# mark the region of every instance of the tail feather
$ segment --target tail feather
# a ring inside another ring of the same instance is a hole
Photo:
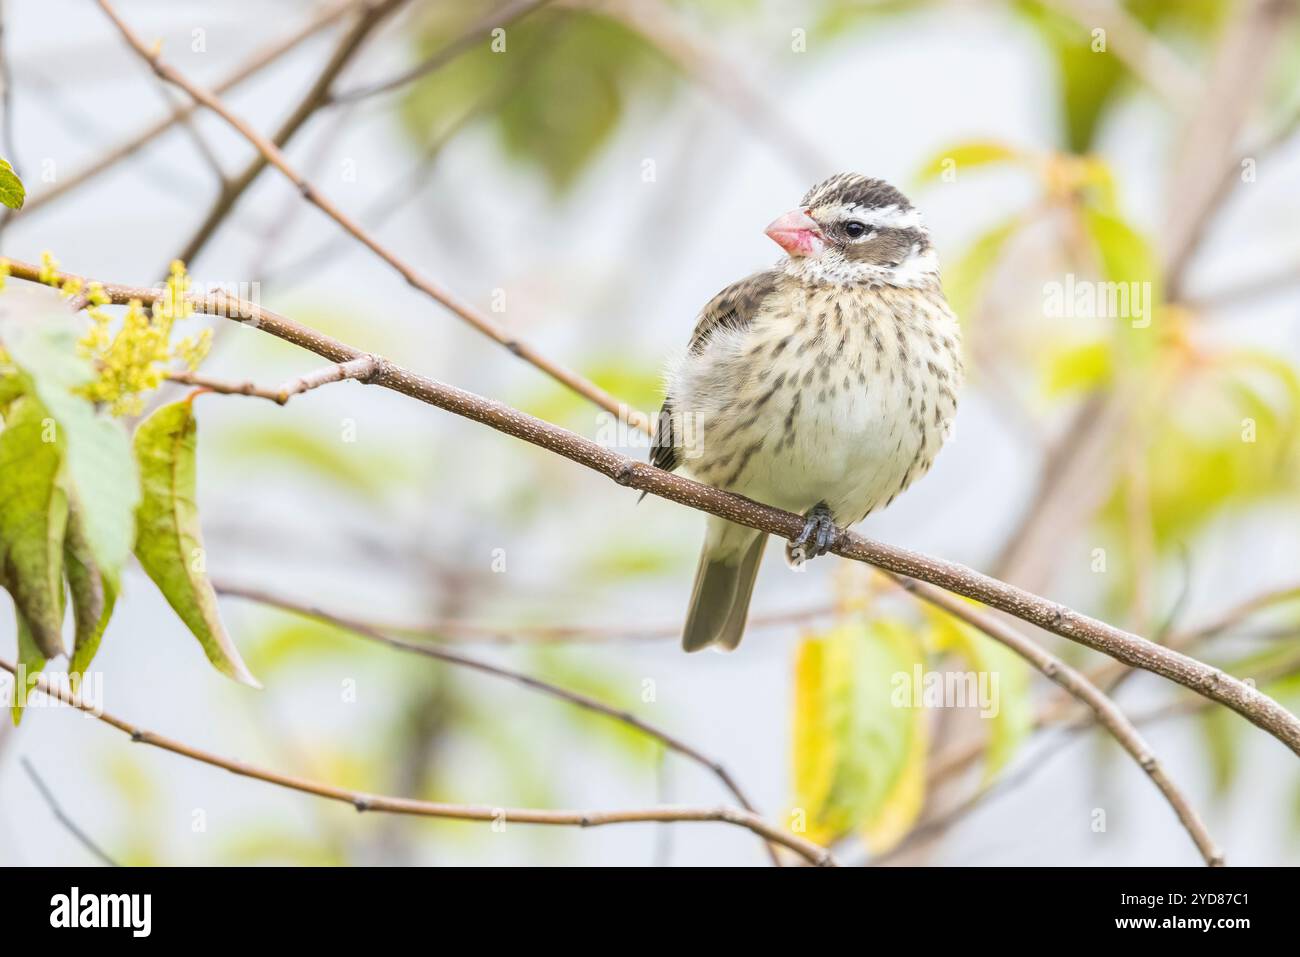
[[[711,521],[709,534],[702,551],[682,640],[684,651],[691,652],[716,644],[728,650],[736,649],[742,638],[751,596],[767,538],[766,534],[716,520],[717,526]]]

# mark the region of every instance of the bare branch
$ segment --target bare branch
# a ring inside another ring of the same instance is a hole
[[[365,621],[365,626],[371,630],[401,635],[444,644],[451,642],[489,642],[503,644],[533,643],[537,644],[606,643],[618,640],[637,641],[661,641],[681,637],[682,623],[639,626],[635,625],[491,625],[459,619],[443,619],[416,625],[406,625]],[[836,614],[839,608],[833,604],[821,604],[800,609],[752,615],[747,622],[747,632],[807,622]],[[258,588],[217,580],[212,583],[219,593],[273,605],[284,600]],[[294,604],[294,610],[328,619],[341,617],[315,604]]]
[[[828,850],[769,823],[751,812],[732,807],[699,808],[691,807],[665,807],[631,810],[602,811],[552,810],[452,804],[370,794],[286,774],[220,756],[142,728],[83,702],[78,696],[38,674],[32,677],[36,691],[84,712],[130,736],[133,742],[145,744],[242,776],[351,805],[360,812],[371,811],[434,818],[588,828],[623,823],[650,822],[720,822],[747,829],[765,839],[788,848],[809,863],[832,867],[836,863]],[[0,658],[0,669],[16,676],[16,666]]]
[[[364,5],[352,26],[344,35],[331,56],[297,106],[281,125],[270,142],[282,149],[318,110],[327,105],[330,90],[336,78],[359,51],[367,38],[389,14],[407,0],[384,0],[380,2]],[[207,216],[176,258],[189,265],[193,263],[243,196],[268,165],[268,158],[260,151],[238,175],[225,181]],[[169,82],[175,82],[150,61],[155,73]]]
[[[24,756],[19,762],[42,798],[56,819],[80,844],[105,865],[111,867],[120,866],[116,861],[98,846],[96,842],[85,833],[62,808],[50,789],[38,774],[30,761]]]
[[[1137,668],[1151,671],[1227,706],[1277,738],[1300,756],[1300,720],[1267,695],[1214,667],[1032,593],[957,564],[863,538],[855,533],[839,529],[830,550],[843,557],[929,583],[975,600]],[[503,404],[388,363],[371,383],[456,414],[564,457],[613,479],[617,484],[661,497],[791,541],[804,529],[804,518],[633,460],[578,435]],[[197,311],[245,323],[337,363],[364,357],[363,351],[248,301],[218,293],[187,298]],[[151,305],[161,294],[158,290],[99,283],[113,303],[125,303],[134,298]],[[10,259],[12,277],[40,283],[41,267]],[[57,280],[79,279],[85,289],[92,280],[58,272]]]
[[[28,216],[40,208],[76,189],[112,168],[155,140],[177,123],[186,120],[198,110],[198,103],[190,103],[147,127],[112,149],[83,169],[61,177],[59,182],[37,195],[30,197],[21,210],[10,211],[14,217]],[[326,8],[292,34],[259,51],[213,87],[213,92],[219,95],[235,88],[273,64],[307,40],[336,22],[351,9],[362,4],[367,0],[345,0]]]
[[[166,374],[168,381],[180,384],[197,387],[213,393],[257,397],[283,405],[288,399],[281,391],[261,387],[252,382],[228,382],[185,371],[173,371]]]
[[[402,652],[412,653],[507,680],[617,721],[659,741],[664,747],[685,757],[714,774],[747,812],[758,814],[757,810],[722,763],[705,755],[691,745],[625,710],[607,704],[589,696],[513,670],[431,645],[396,637],[354,618],[326,612],[316,606],[297,602],[254,589],[219,589],[225,593],[330,624],[368,640]],[[770,847],[773,864],[780,866],[780,859]]]
[[[564,385],[615,415],[625,417],[630,425],[649,434],[651,426],[649,418],[642,413],[628,409],[595,384],[553,362],[510,334],[486,315],[454,297],[399,258],[325,197],[291,165],[278,147],[233,113],[212,93],[194,84],[160,58],[118,15],[109,0],[96,0],[130,45],[156,72],[217,114],[254,145],[263,156],[300,190],[304,197],[397,271],[410,285],[436,301],[480,332]]]

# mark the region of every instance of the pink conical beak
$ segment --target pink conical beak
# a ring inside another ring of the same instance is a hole
[[[771,223],[765,230],[765,234],[778,244],[791,256],[810,256],[819,254],[825,248],[825,238],[816,222],[802,209],[796,209],[783,215]]]

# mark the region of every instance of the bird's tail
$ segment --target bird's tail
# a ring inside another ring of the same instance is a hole
[[[712,517],[698,567],[682,640],[684,651],[691,652],[716,644],[728,650],[734,650],[741,641],[754,584],[767,538],[766,534]]]

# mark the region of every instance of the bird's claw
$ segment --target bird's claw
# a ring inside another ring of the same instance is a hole
[[[838,537],[838,529],[828,507],[824,504],[819,504],[805,514],[805,524],[798,537],[791,541],[787,547],[787,554],[791,564],[797,567],[807,560],[818,557],[829,551]]]

